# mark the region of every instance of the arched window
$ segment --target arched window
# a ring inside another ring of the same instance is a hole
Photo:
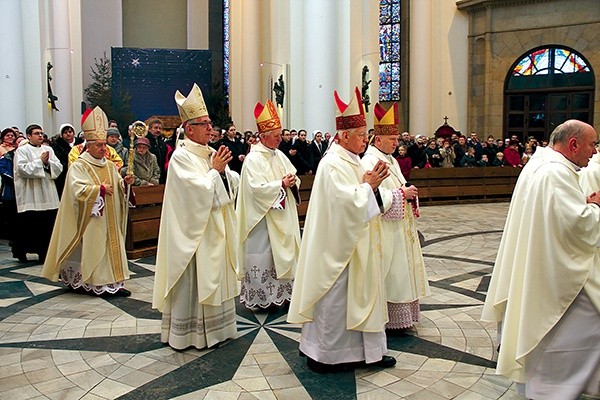
[[[379,4],[379,44],[380,52],[379,75],[379,101],[396,101],[400,100],[400,40],[401,0],[380,0]]]
[[[504,131],[507,136],[516,135],[523,140],[530,136],[534,136],[539,140],[547,139],[556,126],[568,119],[576,119],[592,124],[593,110],[594,74],[584,56],[569,48],[557,46],[545,46],[532,50],[518,59],[509,70],[505,87],[505,106]]]

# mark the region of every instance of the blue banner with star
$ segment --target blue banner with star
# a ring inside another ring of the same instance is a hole
[[[130,107],[138,120],[144,120],[154,115],[178,115],[174,95],[177,89],[187,96],[193,84],[197,83],[205,95],[210,92],[212,72],[211,67],[211,50],[148,49],[112,47],[111,51],[112,65],[112,86],[113,104],[119,104],[121,96],[126,93],[130,96]]]

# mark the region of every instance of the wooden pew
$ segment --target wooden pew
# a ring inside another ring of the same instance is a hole
[[[156,254],[161,213],[164,189],[164,185],[158,185],[156,186],[142,186],[132,187],[133,192],[135,193],[136,207],[129,210],[129,215],[127,224],[126,251],[128,259],[133,259],[150,256]]]
[[[521,168],[505,167],[488,167],[476,168],[446,168],[412,169],[410,176],[410,182],[419,188],[419,198],[421,204],[454,204],[468,202],[484,202],[509,201],[512,195],[513,190]]]

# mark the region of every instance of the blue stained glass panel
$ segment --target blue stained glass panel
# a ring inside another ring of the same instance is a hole
[[[390,21],[390,9],[386,6],[380,8],[380,24],[388,24]]]
[[[400,58],[400,44],[396,42],[392,42],[391,45],[391,58],[395,60],[399,60]]]
[[[391,13],[392,23],[399,23],[400,21],[400,5],[398,4],[393,4],[391,8]]]
[[[391,67],[391,79],[395,81],[399,81],[400,79],[400,68],[399,64],[392,64]]]
[[[400,99],[400,57],[401,51],[400,40],[401,28],[400,23],[401,15],[400,0],[380,0],[379,5],[379,20],[380,24],[379,35],[380,59],[379,72],[379,101],[392,101]]]

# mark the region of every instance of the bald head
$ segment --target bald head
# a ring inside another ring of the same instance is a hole
[[[581,140],[585,134],[586,130],[593,129],[590,125],[581,121],[572,119],[566,121],[555,128],[550,137],[549,142],[550,145],[553,146],[560,143],[565,144],[571,138],[575,138]]]
[[[598,139],[598,135],[592,126],[579,120],[568,120],[555,128],[550,137],[550,141],[549,146],[560,153],[572,162],[580,167],[587,166],[590,157],[597,152],[595,146]]]

